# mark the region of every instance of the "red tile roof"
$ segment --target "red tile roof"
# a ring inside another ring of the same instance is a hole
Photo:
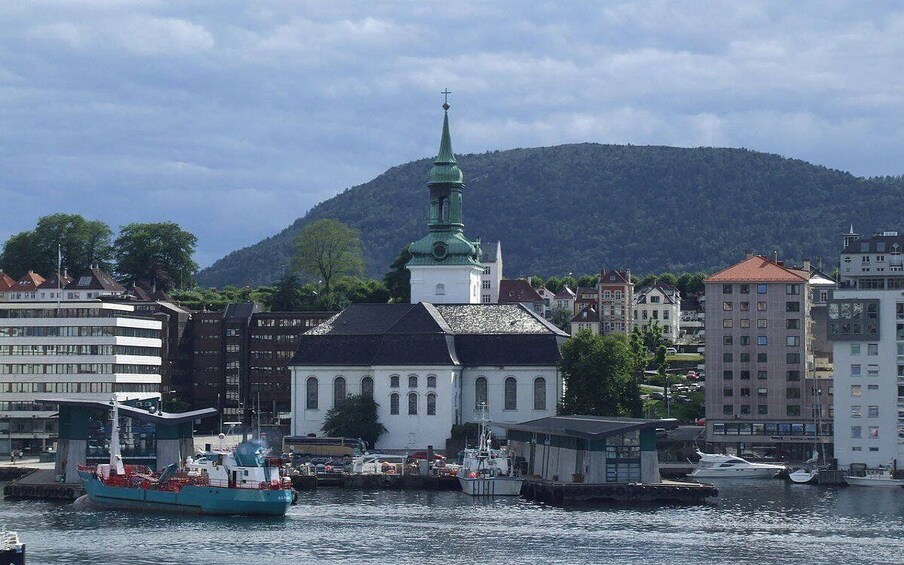
[[[630,284],[630,276],[629,271],[624,271],[612,270],[610,271],[602,270],[599,278],[600,284],[616,284],[620,285],[625,284]]]
[[[542,301],[541,297],[536,290],[531,287],[529,282],[525,279],[516,279],[514,280],[503,280],[500,282],[499,303],[524,303]]]
[[[44,277],[30,270],[29,272],[17,281],[11,290],[21,292],[33,292],[45,281]]]
[[[10,277],[0,269],[0,292],[5,291],[10,289],[14,286],[16,281]]]
[[[703,281],[707,283],[724,282],[781,282],[796,283],[805,282],[810,279],[802,271],[789,269],[762,256],[754,256],[718,272]]]

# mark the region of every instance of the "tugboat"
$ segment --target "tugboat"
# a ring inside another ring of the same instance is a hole
[[[25,561],[25,544],[20,541],[16,533],[7,531],[5,528],[0,532],[0,565],[24,565]]]
[[[520,495],[523,478],[515,475],[510,455],[505,449],[492,449],[492,435],[485,416],[486,410],[484,405],[479,431],[479,440],[476,448],[465,449],[462,464],[457,474],[463,493],[473,496],[516,496]]]
[[[262,445],[250,442],[241,442],[233,452],[222,446],[181,468],[174,463],[158,474],[143,466],[122,464],[119,437],[118,404],[114,398],[112,409],[112,425],[110,445],[110,463],[93,466],[79,466],[79,475],[92,505],[104,508],[127,509],[225,515],[284,515],[293,501],[293,491],[290,479],[280,475],[281,460],[264,457]]]

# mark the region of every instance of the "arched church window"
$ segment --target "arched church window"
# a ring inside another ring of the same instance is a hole
[[[414,374],[408,376],[408,384],[409,388],[417,388],[418,386],[418,376]]]
[[[399,393],[393,393],[390,397],[390,415],[399,415]]]
[[[504,382],[504,410],[517,410],[517,380],[513,377],[507,377]]]
[[[444,295],[445,293],[445,285],[442,283],[438,283],[435,288],[435,294],[438,295]]]
[[[427,378],[427,387],[430,388],[436,388],[437,378],[435,375],[428,375]]]
[[[390,387],[393,388],[399,388],[399,379],[400,379],[399,375],[391,375],[390,378]]]
[[[534,380],[534,410],[546,410],[546,382],[543,377],[539,377]]]
[[[334,392],[333,406],[335,407],[339,405],[342,400],[346,398],[346,381],[344,377],[338,376],[334,381]]]
[[[373,378],[366,376],[362,378],[361,385],[361,391],[363,396],[373,397],[374,387],[374,383]]]
[[[408,393],[408,415],[417,415],[418,411],[418,395],[415,393]]]
[[[475,382],[475,406],[478,410],[483,406],[488,405],[487,380],[485,377],[478,377]]]
[[[313,410],[318,410],[318,379],[312,376],[307,379],[306,384],[306,409]]]
[[[426,399],[427,407],[427,415],[436,415],[436,394],[432,393],[428,394]]]
[[[443,222],[447,222],[448,220],[449,207],[448,203],[448,199],[442,196],[439,201],[439,219]]]

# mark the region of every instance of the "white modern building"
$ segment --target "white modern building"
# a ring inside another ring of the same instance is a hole
[[[115,394],[119,400],[160,398],[161,336],[162,322],[134,314],[133,306],[95,301],[61,303],[17,302],[0,303],[0,422],[3,426],[0,442],[8,454],[9,443],[20,450],[26,447],[39,448],[57,434],[56,406],[36,402],[40,398],[57,397],[107,401]]]
[[[904,237],[895,232],[882,232],[869,237],[862,237],[852,231],[844,236],[844,247],[841,254],[840,288],[831,292],[828,299],[828,337],[831,342],[834,368],[834,402],[835,454],[840,468],[847,469],[853,464],[902,468],[904,464],[904,254]]]
[[[503,266],[501,242],[498,241],[494,243],[481,244],[482,253],[481,262],[483,269],[480,277],[481,283],[481,303],[498,303],[499,299],[500,285],[503,275]]]

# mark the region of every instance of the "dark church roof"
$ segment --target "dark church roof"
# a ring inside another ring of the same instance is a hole
[[[558,361],[560,344],[568,335],[520,305],[437,305],[419,303],[415,304],[353,304],[340,313],[301,336],[298,348],[290,365],[320,366],[326,365],[355,366],[384,365],[465,365],[469,366],[502,365],[553,365]]]

